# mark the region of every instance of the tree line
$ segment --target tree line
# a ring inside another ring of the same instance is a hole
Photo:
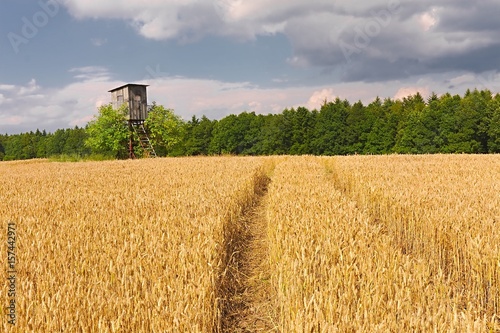
[[[231,114],[219,120],[193,116],[189,121],[184,121],[171,110],[158,105],[154,105],[146,122],[158,155],[163,156],[181,156],[227,154],[242,155],[308,154],[321,155],[373,154],[482,153],[500,153],[500,94],[493,95],[489,90],[468,90],[463,96],[447,94],[440,96],[433,94],[426,100],[418,93],[400,100],[377,98],[368,105],[358,102],[352,104],[346,100],[325,101],[319,110],[309,110],[304,107],[285,109],[281,113],[264,115],[251,112],[244,112],[237,115]],[[70,155],[84,158],[89,156],[126,157],[127,142],[129,134],[125,118],[126,110],[113,110],[110,105],[100,108],[98,116],[84,128],[61,129],[51,133],[40,131],[11,135],[0,135],[0,160],[40,158],[62,155]]]

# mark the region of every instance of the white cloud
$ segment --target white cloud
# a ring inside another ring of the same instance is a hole
[[[27,86],[21,86],[19,90],[18,94],[24,96],[28,96],[35,92],[39,90],[40,88],[37,84],[35,79],[32,79],[28,84]]]
[[[313,92],[306,105],[310,110],[317,109],[319,110],[321,106],[326,101],[331,101],[335,99],[336,97],[332,88],[324,88],[324,89],[316,91]]]
[[[433,9],[429,11],[422,14],[419,19],[419,22],[421,26],[424,31],[428,31],[438,23],[438,20],[437,11],[434,7]]]
[[[450,83],[454,85],[458,85],[466,83],[471,83],[475,81],[476,79],[476,78],[473,74],[467,73],[469,74],[463,74],[456,77],[454,77],[450,79]]]
[[[19,131],[29,131],[37,128],[51,130],[77,125],[84,126],[88,118],[96,112],[95,104],[101,101],[109,102],[107,90],[120,82],[106,81],[97,81],[91,78],[74,83],[59,89],[44,88],[38,85],[34,79],[25,85],[16,86],[5,93],[0,109],[0,132]]]
[[[333,11],[334,5],[328,0],[315,0],[307,2],[300,0],[277,0],[272,2],[261,0],[248,1],[236,0],[208,0],[204,1],[194,0],[177,1],[173,0],[154,0],[146,2],[124,2],[116,0],[87,1],[83,0],[66,0],[62,2],[72,15],[80,19],[89,18],[107,18],[122,19],[128,21],[145,37],[155,39],[181,38],[187,35],[199,35],[212,34],[242,38],[251,39],[260,34],[274,34],[282,32],[290,19],[299,18],[313,14],[318,14],[328,11]]]
[[[231,113],[237,114],[246,111],[253,111],[264,114],[280,112],[286,108],[301,106],[308,106],[315,107],[314,102],[319,102],[323,96],[333,97],[333,91],[337,91],[343,96],[350,99],[357,95],[359,89],[348,85],[342,88],[307,87],[279,88],[266,89],[244,82],[233,83],[220,81],[178,77],[165,77],[149,80],[148,97],[149,103],[155,102],[169,108],[173,108],[175,112],[185,119],[189,119],[192,115],[200,116],[205,115],[213,119],[219,119]],[[12,99],[5,108],[0,108],[0,132],[12,131],[14,127],[26,131],[38,128],[52,131],[58,128],[72,127],[76,125],[83,126],[92,119],[99,106],[110,102],[109,90],[125,83],[109,79],[95,80],[91,75],[85,78],[77,74],[78,81],[59,89],[49,89],[41,87],[30,96],[44,96],[44,98],[27,98],[15,92],[34,86],[32,82],[25,87],[16,87],[11,95],[4,96]],[[73,73],[94,73],[94,67],[72,69]],[[101,67],[97,72],[106,72]],[[373,96],[363,96],[368,100]]]
[[[150,102],[154,100],[175,110],[181,114],[184,118],[188,118],[194,114],[200,116],[204,114],[210,117],[214,117],[219,118],[231,113],[239,113],[245,111],[254,111],[260,113],[272,113],[274,108],[270,105],[280,105],[284,108],[288,105],[292,105],[290,94],[281,89],[263,89],[253,86],[246,82],[230,83],[213,80],[194,79],[178,77],[167,77],[149,81],[149,96]]]
[[[422,78],[418,80],[378,82],[371,83],[357,82],[309,87],[262,88],[246,82],[231,82],[181,77],[164,77],[148,80],[148,103],[155,101],[159,104],[172,109],[187,121],[194,115],[200,117],[204,115],[212,119],[219,119],[231,113],[236,114],[246,111],[253,111],[264,114],[281,112],[286,108],[305,106],[310,109],[319,109],[324,100],[332,101],[337,97],[353,102],[360,100],[367,105],[378,96],[382,98],[391,97],[398,99],[420,92],[426,98],[431,90],[439,94],[447,92],[462,94],[470,85],[472,80],[477,83],[478,88],[500,88],[500,76],[496,73],[486,76],[470,76],[466,73],[455,73]],[[52,131],[58,128],[85,126],[97,112],[97,107],[110,102],[109,90],[125,83],[107,78],[95,80],[91,74],[88,78],[80,78],[75,82],[58,89],[39,87],[34,79],[23,86],[15,86],[1,93],[0,99],[0,133],[35,130],[37,128]],[[73,69],[74,73],[95,73],[96,67]],[[97,72],[107,72],[106,68],[97,68]],[[447,86],[451,81],[456,85],[452,89]],[[32,90],[31,95],[25,92]]]
[[[15,89],[17,87],[14,85],[0,84],[0,90],[3,91],[11,91]]]
[[[427,87],[403,87],[398,90],[394,97],[394,99],[399,100],[401,100],[406,97],[413,95],[415,95],[417,92],[421,94],[424,99],[430,95],[429,90]]]
[[[0,122],[5,126],[21,125],[25,120],[25,118],[20,116],[10,115],[4,115],[0,114]]]
[[[72,68],[68,71],[71,73],[75,73],[74,78],[79,80],[90,81],[104,81],[109,80],[110,76],[107,68],[99,66],[87,66],[83,67]]]
[[[333,1],[329,0],[254,0],[250,1],[236,0],[158,0],[127,2],[112,0],[89,1],[85,0],[61,0],[72,15],[79,18],[120,19],[129,23],[144,37],[157,40],[174,39],[185,42],[195,41],[207,35],[225,36],[242,40],[251,40],[260,35],[284,34],[292,45],[293,53],[288,60],[289,64],[301,67],[313,66],[345,69],[345,79],[352,81],[361,79],[359,72],[367,73],[370,66],[384,65],[389,70],[380,70],[380,80],[391,79],[398,75],[404,78],[409,60],[417,63],[416,75],[432,71],[427,65],[476,50],[498,45],[497,28],[477,29],[474,25],[480,25],[483,17],[491,17],[493,10],[499,8],[498,0],[473,1],[473,5],[464,6],[464,2],[447,0],[430,1],[392,0]],[[453,70],[470,69],[461,67],[475,67],[468,62],[457,61]],[[468,23],[460,19],[465,16],[476,23]],[[346,57],[346,46],[355,54]],[[366,74],[363,79],[374,80]]]

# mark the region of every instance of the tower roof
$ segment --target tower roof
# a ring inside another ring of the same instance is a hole
[[[129,86],[139,86],[146,87],[150,85],[142,84],[132,84],[128,83],[130,84],[126,84],[113,89],[108,91],[109,92],[111,92],[122,89],[123,88]]]

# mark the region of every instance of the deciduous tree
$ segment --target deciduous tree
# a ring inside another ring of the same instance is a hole
[[[124,105],[118,109],[114,109],[111,104],[100,106],[98,113],[93,120],[88,123],[86,130],[88,136],[85,142],[85,146],[93,150],[93,152],[103,154],[116,156],[118,159],[127,156],[127,148],[126,144],[129,137],[129,131],[127,121],[128,107]]]

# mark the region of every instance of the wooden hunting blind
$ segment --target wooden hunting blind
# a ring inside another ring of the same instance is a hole
[[[129,120],[138,121],[144,121],[147,117],[148,110],[147,101],[147,94],[146,87],[149,85],[135,84],[127,84],[116,88],[109,91],[112,96],[112,103],[113,107],[117,109],[123,105],[123,104],[127,104],[129,111]]]
[[[147,157],[157,157],[156,153],[152,145],[144,123],[148,115],[149,110],[147,102],[147,92],[146,87],[149,85],[137,84],[127,84],[110,90],[112,103],[113,108],[117,109],[126,103],[128,111],[127,118],[129,124],[130,136],[128,145],[129,157],[131,158],[135,158],[134,147],[135,141],[137,141]]]

